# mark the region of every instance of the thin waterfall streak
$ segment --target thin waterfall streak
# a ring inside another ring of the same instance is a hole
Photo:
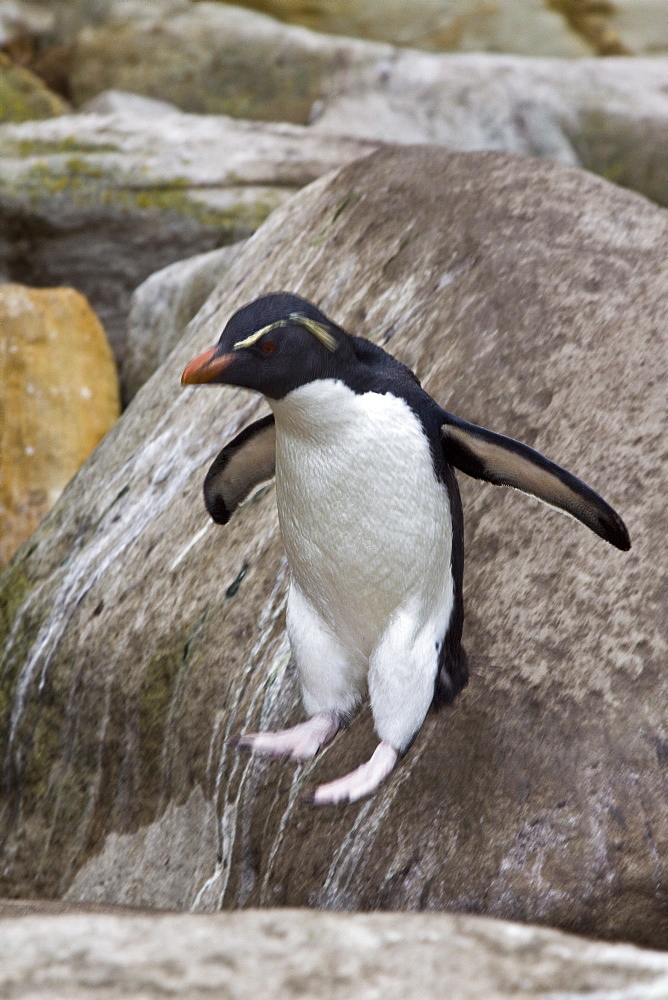
[[[272,845],[267,862],[265,872],[260,889],[260,895],[259,902],[263,906],[267,900],[268,884],[272,873],[275,860],[283,841],[288,822],[291,816],[306,774],[311,768],[297,767],[293,777],[288,797],[287,805],[282,814],[278,829]]]
[[[268,701],[273,707],[290,659],[287,637],[283,635],[277,638],[274,634],[274,626],[284,609],[286,598],[282,591],[287,565],[285,561],[258,620],[260,634],[248,657],[247,663],[235,688],[234,699],[226,715],[217,720],[210,744],[209,760],[213,759],[216,744],[223,732],[223,742],[219,754],[215,784],[214,799],[221,811],[218,827],[220,861],[214,874],[210,876],[196,894],[194,906],[201,906],[205,895],[215,889],[217,894],[216,910],[222,908],[229,881],[231,859],[236,839],[238,813],[250,768],[258,762],[251,757],[245,758],[243,764],[239,754],[235,754],[226,785],[231,787],[241,767],[237,791],[234,798],[221,803],[223,780],[230,750],[229,741],[232,729],[237,726],[239,708],[248,688],[248,681],[255,672],[268,674],[270,665],[278,661],[277,666],[269,675],[269,683],[260,683],[250,699],[243,717],[242,731],[256,714],[259,702],[261,719],[266,718]]]
[[[335,855],[322,887],[317,896],[317,905],[326,907],[340,904],[342,895],[346,893],[357,870],[358,863],[368,852],[380,830],[381,825],[393,804],[397,794],[411,774],[407,768],[403,774],[399,772],[389,788],[382,788],[359,813],[353,825],[341,844]],[[416,749],[414,764],[420,759],[424,750],[424,745]]]
[[[144,491],[133,503],[124,505],[125,516],[105,526],[104,532],[97,526],[98,540],[80,548],[63,578],[46,623],[40,630],[17,681],[7,746],[7,756],[11,754],[19,721],[23,713],[27,693],[43,652],[47,650],[40,675],[39,692],[43,690],[50,662],[77,606],[102,575],[135,540],[145,525],[167,506],[193,471],[210,458],[215,448],[197,446],[190,456],[181,439],[179,443],[182,461],[169,467],[169,476],[156,478],[161,469],[153,469],[152,481],[160,483],[169,482],[169,488],[161,490],[150,505],[146,505]],[[122,480],[126,486],[136,471],[152,457],[174,453],[169,440],[176,434],[173,411],[183,405],[187,398],[185,393],[174,398],[163,412],[152,433],[104,486],[107,496],[113,496]],[[226,436],[255,410],[257,403],[251,400],[221,431],[221,436]],[[10,637],[18,630],[19,624],[41,587],[33,589],[22,606]],[[107,548],[107,557],[88,578],[74,601],[71,600],[86,573]],[[113,547],[119,536],[121,542]],[[70,605],[69,615],[65,610]]]
[[[217,909],[222,910],[231,870],[231,859],[237,835],[239,813],[248,777],[252,767],[266,767],[266,762],[251,755],[245,759],[234,800],[226,800],[223,806],[220,825],[221,833],[221,855],[223,859],[224,869],[221,875],[221,884],[218,896]],[[261,718],[264,713],[264,705],[270,691],[263,684],[256,691],[250,700],[244,718],[244,729],[255,714],[259,703]],[[222,764],[225,755],[221,753],[221,761],[216,784],[217,788],[216,801],[220,799],[223,769]],[[236,753],[234,763],[228,781],[228,788],[232,783],[240,761],[240,755]],[[282,680],[289,661],[289,651],[282,656],[283,669],[279,672]],[[266,662],[255,666],[266,666]],[[279,654],[280,646],[275,655]]]
[[[155,518],[170,503],[192,471],[206,460],[205,449],[198,451],[182,469],[180,474],[169,478],[169,487],[161,491],[151,505],[146,505],[144,492],[131,503],[126,503],[122,509],[122,516],[111,526],[107,524],[103,533],[98,525],[98,538],[79,550],[65,574],[47,621],[38,634],[30,654],[18,680],[10,724],[8,754],[12,750],[18,724],[23,712],[25,699],[40,659],[45,651],[38,690],[43,691],[49,665],[63,635],[80,602],[100,578],[136,539],[149,521]],[[137,453],[131,462],[127,462],[111,482],[116,485],[130,474],[130,464],[137,466],[141,453]]]

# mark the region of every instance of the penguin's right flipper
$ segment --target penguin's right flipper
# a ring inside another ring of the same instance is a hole
[[[207,473],[204,484],[205,505],[212,519],[218,523],[225,524],[239,505],[246,500],[257,486],[272,479],[275,474],[275,418],[270,414],[256,421],[245,428],[220,452]]]
[[[579,520],[591,530],[614,546],[624,551],[631,547],[627,529],[616,511],[591,488],[567,471],[525,444],[462,420],[442,410],[443,421],[441,431],[445,458],[448,463],[470,476],[498,485],[510,486],[533,496]]]

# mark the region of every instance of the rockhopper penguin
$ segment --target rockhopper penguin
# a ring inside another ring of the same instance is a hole
[[[292,294],[265,295],[242,308],[229,320],[217,345],[193,360],[184,371],[181,382],[237,385],[263,393],[273,413],[246,427],[216,458],[204,481],[205,504],[212,518],[223,525],[257,485],[275,476],[279,519],[291,575],[286,624],[300,679],[308,721],[284,731],[244,734],[237,741],[254,752],[307,760],[330,741],[368,693],[379,743],[371,758],[354,771],[315,790],[314,803],[353,801],[374,791],[411,744],[430,708],[451,703],[469,679],[462,637],[463,526],[461,502],[453,467],[475,478],[524,491],[573,516],[620,550],[631,547],[627,531],[619,515],[587,485],[524,444],[464,421],[445,411],[424,391],[413,372],[371,341],[349,335],[309,302]]]

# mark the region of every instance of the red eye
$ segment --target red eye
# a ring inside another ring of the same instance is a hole
[[[261,346],[261,350],[264,355],[270,355],[274,353],[276,349],[276,343],[273,341],[264,341]]]

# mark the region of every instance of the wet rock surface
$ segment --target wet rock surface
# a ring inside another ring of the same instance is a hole
[[[609,997],[618,1000],[664,996],[668,991],[668,957],[629,946],[596,944],[556,932],[481,918],[446,915],[369,914],[321,914],[297,910],[259,911],[204,916],[134,914],[122,911],[101,913],[59,905],[28,910],[23,918],[13,911],[21,909],[0,902],[0,986],[18,998],[53,995],[100,1000],[119,995],[130,998],[222,996],[253,1000],[260,994],[268,1000],[320,995],[337,1000],[354,1000],[378,996],[393,1000],[403,1000],[408,994],[429,1000],[454,995],[460,1000],[512,1000],[516,998]]]
[[[663,884],[666,878],[665,581],[660,563],[666,520],[662,474],[668,216],[663,209],[574,168],[494,154],[450,154],[439,148],[405,148],[376,153],[315,182],[276,212],[243,248],[175,351],[150,380],[67,489],[57,506],[0,578],[4,616],[0,730],[4,734],[3,893],[206,910],[243,906],[303,905],[360,909],[453,909],[539,922],[597,935],[662,946],[668,930]],[[260,293],[282,288],[308,296],[351,331],[371,336],[417,370],[431,395],[463,417],[525,440],[591,483],[624,515],[635,547],[622,556],[568,520],[518,495],[463,481],[467,553],[465,639],[474,670],[470,687],[452,710],[428,720],[409,755],[377,796],[350,807],[315,810],[303,803],[300,792],[361,762],[374,746],[370,718],[364,711],[316,762],[302,766],[237,756],[227,739],[243,729],[284,725],[302,718],[284,627],[286,574],[271,488],[221,529],[208,522],[200,497],[204,471],[224,442],[263,409],[257,397],[236,390],[178,389],[184,363],[215,340],[231,312]]]
[[[76,115],[0,128],[0,271],[6,279],[37,285],[71,284],[85,294],[101,319],[119,363],[123,359],[127,316],[132,292],[148,275],[173,262],[247,237],[290,195],[319,175],[373,150],[378,144],[362,140],[313,135],[296,126],[260,124],[176,113],[172,114]]]
[[[49,511],[67,483],[116,420],[120,411],[118,379],[111,351],[101,324],[82,295],[70,288],[32,289],[17,284],[0,285],[0,490],[0,566],[4,566],[21,542],[26,539]]]

